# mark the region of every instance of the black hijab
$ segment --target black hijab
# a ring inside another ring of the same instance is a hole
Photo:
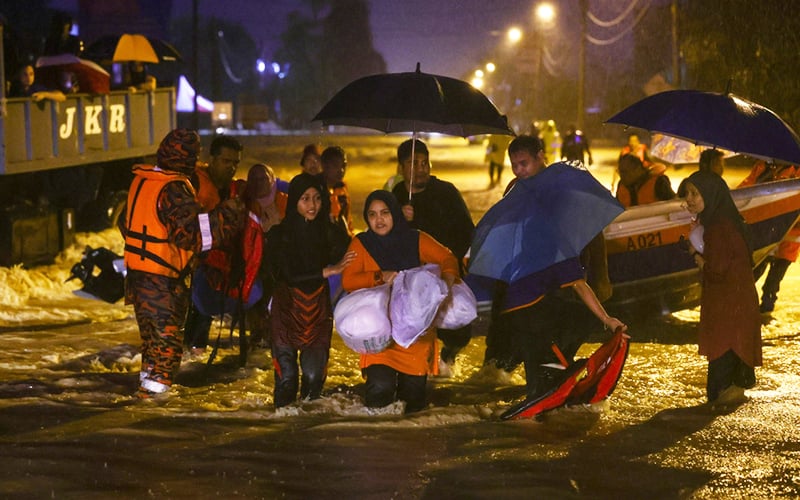
[[[329,263],[331,250],[328,235],[330,200],[328,193],[318,176],[313,176],[306,173],[301,173],[292,179],[289,186],[286,213],[285,217],[279,225],[283,243],[278,257],[283,265],[283,272],[289,280],[311,274],[315,274]],[[321,209],[314,220],[308,221],[298,212],[297,203],[308,188],[314,188],[320,193],[322,204]]]
[[[377,263],[381,270],[392,271],[398,271],[420,266],[419,251],[419,231],[412,229],[408,224],[403,214],[400,206],[396,198],[391,192],[383,190],[376,190],[369,194],[365,202],[363,216],[369,228],[368,211],[373,201],[378,200],[383,201],[390,210],[393,221],[392,231],[383,236],[377,234],[370,228],[357,236],[369,253]]]
[[[698,171],[689,176],[685,181],[695,186],[703,198],[704,208],[698,215],[699,222],[706,227],[724,219],[732,221],[745,240],[751,255],[753,251],[749,228],[741,215],[732,198],[727,184],[721,176],[710,171]]]

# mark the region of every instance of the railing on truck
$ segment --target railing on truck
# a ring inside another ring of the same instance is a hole
[[[139,157],[153,154],[162,138],[176,126],[175,89],[171,87],[148,92],[115,91],[101,95],[79,94],[68,96],[65,102],[46,100],[35,102],[28,98],[5,99],[4,116],[0,117],[0,136],[2,140],[0,151],[0,174],[16,174]]]

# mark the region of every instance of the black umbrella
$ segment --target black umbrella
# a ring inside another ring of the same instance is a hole
[[[91,60],[107,62],[136,61],[154,63],[182,61],[180,53],[169,43],[159,39],[138,34],[120,34],[118,35],[106,35],[99,38],[84,50],[83,57]]]
[[[780,160],[796,164],[800,163],[800,140],[794,130],[772,111],[765,107],[729,93],[724,94],[691,90],[674,90],[653,95],[637,102],[608,119],[605,123],[615,123],[663,133],[701,145],[718,147],[770,161]]]
[[[330,99],[313,119],[327,125],[347,125],[373,129],[385,132],[433,132],[464,137],[483,134],[515,135],[505,118],[486,96],[467,82],[449,77],[422,73],[418,64],[415,72],[381,74],[364,77],[350,83]]]
[[[419,132],[432,132],[464,137],[485,134],[515,135],[506,119],[486,96],[467,82],[444,76],[422,73],[418,62],[415,72],[381,74],[363,77],[348,84],[330,99],[311,121],[322,121],[323,125],[345,125],[367,128],[386,132],[412,132],[412,139]],[[414,153],[412,141],[412,159]]]

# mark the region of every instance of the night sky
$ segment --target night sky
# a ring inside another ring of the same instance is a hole
[[[465,78],[506,42],[506,31],[512,26],[533,31],[536,0],[369,0],[374,47],[384,56],[389,72],[413,71],[419,61],[423,71],[460,78]],[[262,50],[262,57],[269,60],[280,43],[280,36],[286,26],[286,17],[292,10],[309,10],[307,3],[297,0],[198,0],[200,16],[213,16],[242,24]],[[579,29],[578,0],[547,0],[557,8],[557,25],[547,33],[548,43],[568,64],[574,64]],[[638,6],[636,0],[588,0],[589,11],[604,21],[622,18],[621,22],[610,30],[590,25],[591,35],[601,39],[615,38],[635,25],[635,17],[628,8]],[[591,57],[617,62],[626,55],[626,39],[623,35],[617,42],[605,46],[589,47]],[[191,16],[192,0],[172,0],[173,17]],[[52,7],[74,12],[77,8],[77,0],[51,0]],[[662,4],[669,0],[651,0],[643,6]]]
[[[424,71],[456,77],[462,77],[481,61],[482,57],[493,45],[502,41],[502,32],[512,25],[531,18],[532,1],[526,0],[370,0],[370,7],[374,47],[383,55],[389,72],[413,71],[418,60]],[[308,8],[297,0],[228,0],[222,1],[199,0],[200,15],[212,15],[241,23],[247,28],[254,40],[263,44],[264,56],[268,58],[278,45],[280,35],[285,28],[285,20],[288,13],[299,8]],[[173,0],[173,13],[191,12],[192,0]]]

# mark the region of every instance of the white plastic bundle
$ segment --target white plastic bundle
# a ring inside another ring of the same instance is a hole
[[[457,329],[468,325],[477,318],[477,300],[474,294],[468,285],[464,281],[453,285],[451,289],[451,299],[439,309],[434,324],[437,328],[452,329]]]
[[[447,295],[447,287],[445,283],[440,277],[439,267],[435,265],[428,265],[399,272],[393,282],[390,305],[390,315],[392,331],[392,337],[396,343],[407,348],[423,334],[432,324],[440,305]]]
[[[700,224],[696,224],[691,230],[689,234],[689,239],[691,243],[695,250],[701,254],[705,253],[704,252],[704,226]]]
[[[389,317],[388,308],[390,297],[390,284],[370,288],[360,289],[341,298],[334,309],[334,319],[336,330],[346,345],[353,350],[362,354],[374,354],[385,350],[392,342],[392,328]]]

